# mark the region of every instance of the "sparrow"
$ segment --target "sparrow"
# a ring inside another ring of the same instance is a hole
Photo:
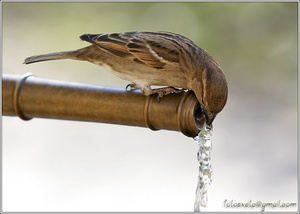
[[[78,50],[59,52],[34,56],[26,58],[24,64],[28,64],[41,61],[61,59],[70,59],[88,61],[104,67],[109,70],[117,76],[131,82],[126,88],[136,89],[140,89],[142,94],[147,96],[157,93],[160,98],[171,93],[179,93],[185,90],[192,90],[197,98],[205,115],[206,125],[210,126],[218,113],[223,109],[226,103],[228,94],[228,85],[224,73],[218,64],[210,54],[205,50],[199,47],[191,40],[179,34],[168,32],[147,32],[136,31],[132,32],[93,34],[84,34],[79,38],[92,44],[89,46]],[[160,88],[151,88],[151,86],[167,86]]]

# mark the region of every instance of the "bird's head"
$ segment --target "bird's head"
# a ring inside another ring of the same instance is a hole
[[[206,65],[201,69],[202,71],[197,74],[192,81],[192,88],[200,104],[205,115],[206,125],[210,126],[218,113],[223,109],[226,103],[228,94],[228,88],[227,81],[224,74],[219,65],[215,62],[213,58],[211,57]]]

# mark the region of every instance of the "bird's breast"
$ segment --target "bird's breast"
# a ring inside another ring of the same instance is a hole
[[[186,74],[174,66],[167,66],[163,69],[158,69],[144,65],[129,61],[127,62],[123,60],[118,62],[114,61],[109,61],[98,63],[96,63],[120,78],[127,80],[141,86],[149,86],[153,85],[164,86],[169,86],[188,89],[188,84]]]

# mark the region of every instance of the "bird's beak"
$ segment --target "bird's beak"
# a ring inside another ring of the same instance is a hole
[[[211,127],[212,123],[216,116],[216,114],[213,114],[211,115],[206,112],[205,111],[206,125],[207,125]]]

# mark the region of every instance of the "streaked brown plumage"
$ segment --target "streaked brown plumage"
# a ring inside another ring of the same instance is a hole
[[[92,45],[78,50],[41,55],[30,57],[25,60],[25,64],[41,61],[60,59],[72,59],[88,61],[103,66],[111,71],[118,77],[131,81],[134,84],[128,84],[133,88],[139,88],[144,95],[150,95],[154,93],[158,93],[160,97],[173,92],[181,92],[175,88],[189,89],[193,90],[205,113],[206,117],[206,122],[209,126],[214,119],[217,113],[221,111],[226,104],[228,91],[227,81],[223,72],[218,64],[208,52],[194,44],[191,40],[185,37],[174,33],[166,32],[137,32],[98,34],[85,34],[80,37],[83,40],[91,43]],[[165,88],[155,89],[151,89],[151,85],[164,86],[169,86]]]

